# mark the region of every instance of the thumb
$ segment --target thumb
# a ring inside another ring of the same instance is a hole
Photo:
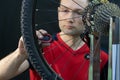
[[[18,45],[19,53],[24,55],[26,59],[27,57],[28,59],[28,55],[26,50],[25,47],[23,40],[23,38],[22,36],[19,40],[19,41]]]
[[[25,46],[23,41],[23,37],[21,37],[18,44],[18,47],[21,54],[26,54],[27,52],[25,48]]]
[[[22,36],[19,40],[18,48],[21,48],[19,49],[24,48],[23,38]]]

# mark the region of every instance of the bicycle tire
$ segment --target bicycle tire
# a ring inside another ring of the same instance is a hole
[[[37,42],[37,39],[34,26],[34,13],[36,0],[24,0],[22,1],[21,14],[21,31],[23,38],[24,43],[27,50],[27,51],[29,58],[30,61],[32,65],[39,75],[42,76],[43,79],[46,80],[62,80],[62,79],[59,75],[58,76],[55,72],[47,63],[44,58],[42,54],[42,51],[37,47],[39,46]]]

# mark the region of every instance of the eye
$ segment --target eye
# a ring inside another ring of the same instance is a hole
[[[59,10],[58,8],[59,12],[63,12],[66,13],[70,12],[68,9],[64,8],[59,8]]]
[[[77,11],[73,11],[78,15],[83,15],[84,11],[78,10]]]
[[[65,9],[61,10],[61,11],[66,13],[71,12],[69,10]]]

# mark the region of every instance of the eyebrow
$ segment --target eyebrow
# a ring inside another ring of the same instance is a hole
[[[62,5],[58,8],[63,8],[72,10],[74,10],[66,6],[61,4]]]
[[[79,8],[77,9],[73,9],[75,10],[71,9],[69,10],[76,11],[82,11],[84,9]],[[69,9],[68,7],[60,6],[62,7],[58,7],[61,9]]]

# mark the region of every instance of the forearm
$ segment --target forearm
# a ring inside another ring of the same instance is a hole
[[[4,59],[0,60],[0,80],[4,80],[2,79],[6,80],[11,78],[15,76],[17,71],[18,71],[19,68],[21,64],[25,61],[26,57],[26,55],[22,54],[19,53],[19,49],[18,49],[6,57]]]

